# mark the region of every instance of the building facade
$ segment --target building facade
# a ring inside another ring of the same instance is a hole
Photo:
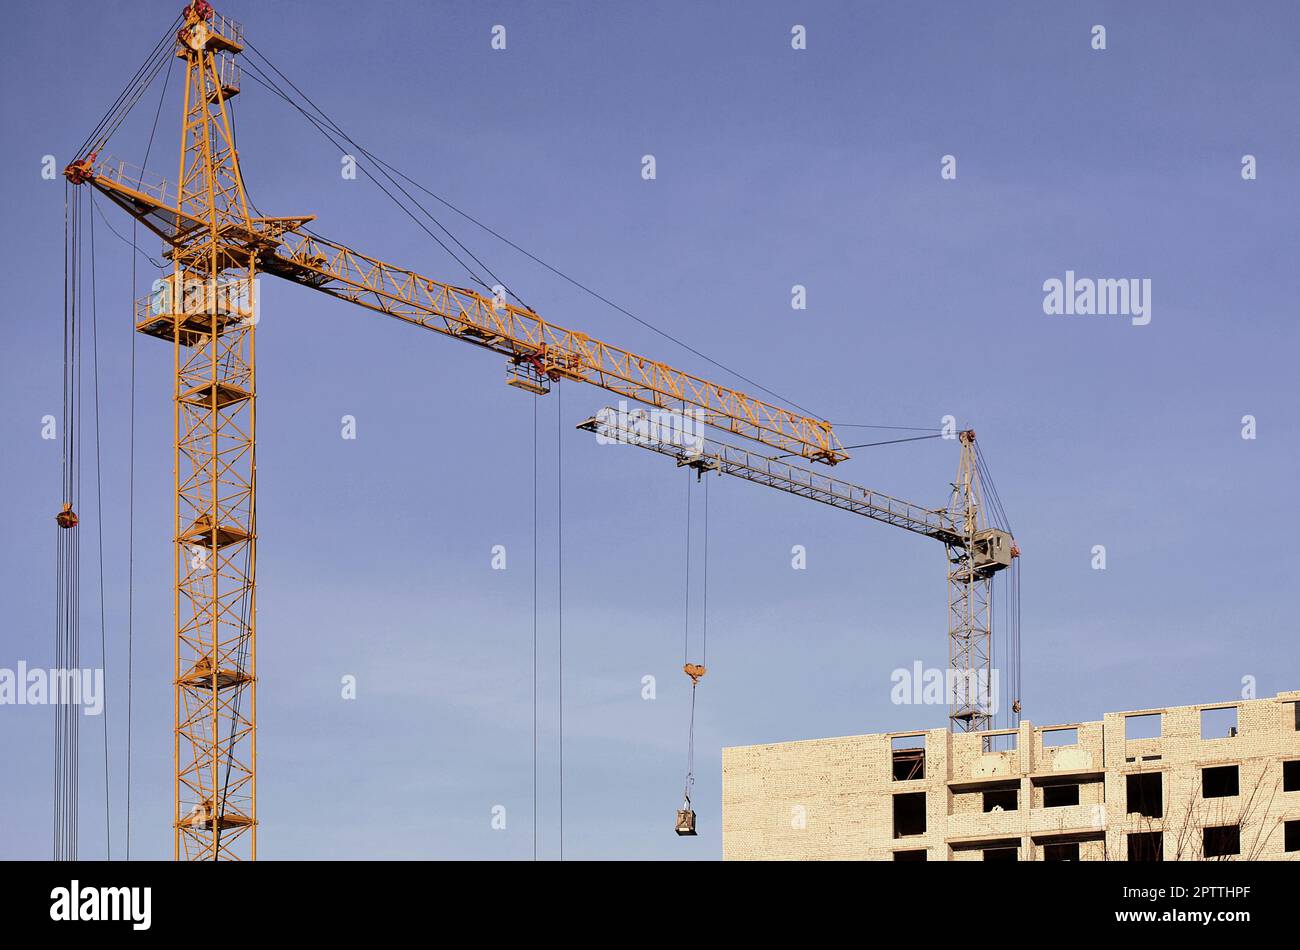
[[[938,729],[727,748],[723,750],[723,859],[1014,860],[1292,860],[1300,858],[1300,690],[1266,699],[1110,713],[1100,721],[1039,727],[1023,721],[1018,729],[964,734]]]

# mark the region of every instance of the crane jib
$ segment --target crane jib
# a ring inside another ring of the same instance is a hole
[[[829,423],[782,408],[575,331],[547,322],[537,314],[469,289],[428,278],[300,230],[313,216],[299,216],[223,221],[217,239],[230,267],[237,268],[243,259],[254,257],[262,271],[416,325],[496,351],[509,359],[517,377],[531,380],[520,387],[541,394],[549,389],[549,383],[564,379],[582,381],[657,408],[699,408],[710,426],[831,466],[848,458]],[[144,181],[123,163],[98,156],[69,166],[68,178],[90,183],[177,250],[210,238],[210,222],[173,204],[165,183]]]

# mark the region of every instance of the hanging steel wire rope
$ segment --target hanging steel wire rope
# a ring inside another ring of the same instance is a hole
[[[690,662],[691,626],[690,595],[692,577],[690,564],[692,519],[691,512],[691,500],[693,485],[703,479],[703,474],[688,467],[686,471],[686,550],[684,559],[686,568],[684,644],[683,649],[683,671],[691,681],[691,689],[686,774],[682,805],[676,814],[675,831],[680,836],[696,836],[696,816],[692,804],[692,794],[695,778],[695,740],[697,691],[700,680],[707,672],[707,664],[708,504],[707,480],[704,480],[704,513],[702,531],[704,553],[702,575],[703,609],[701,623],[701,663]]]

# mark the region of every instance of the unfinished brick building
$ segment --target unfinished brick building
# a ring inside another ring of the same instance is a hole
[[[1269,699],[1110,713],[1102,721],[1039,727],[1023,721],[1018,730],[961,734],[944,729],[791,742],[723,749],[723,851],[725,859],[1010,860],[1285,860],[1300,857],[1300,690]]]

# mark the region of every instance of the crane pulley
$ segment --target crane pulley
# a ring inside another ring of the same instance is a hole
[[[62,508],[56,515],[56,523],[60,528],[65,529],[75,528],[79,523],[79,519],[77,515],[73,510],[71,502],[65,502]]]

